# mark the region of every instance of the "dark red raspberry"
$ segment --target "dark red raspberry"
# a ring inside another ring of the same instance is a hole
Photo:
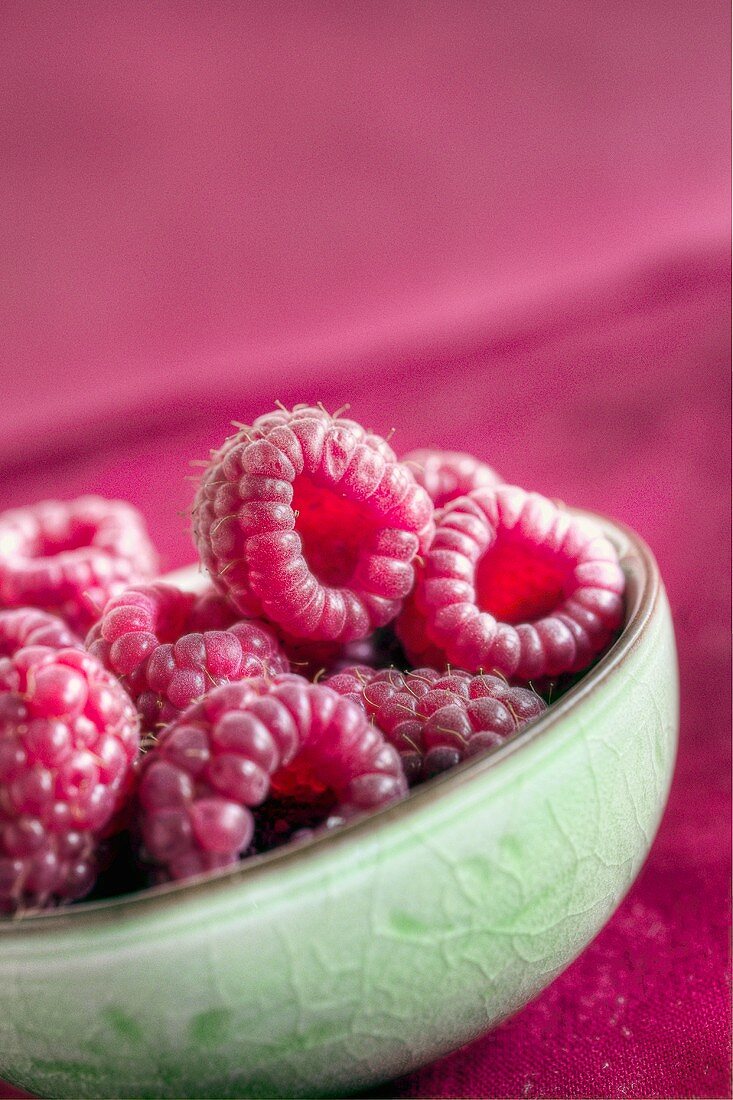
[[[239,619],[239,613],[222,595],[212,592],[197,596],[160,582],[128,589],[108,603],[101,618],[87,636],[87,649],[118,676],[136,703],[145,731],[151,731],[173,720],[191,703],[218,685],[252,676],[271,675],[287,671],[289,666],[272,631],[262,623]]]
[[[194,506],[194,535],[203,562],[220,590],[227,592],[243,613],[265,617],[293,637],[344,642],[363,637],[395,617],[414,582],[413,560],[432,535],[432,503],[407,466],[398,462],[387,443],[351,420],[331,416],[322,409],[296,405],[292,412],[282,410],[263,416],[228,440],[205,472]]]
[[[33,645],[40,645],[55,649],[70,648],[83,648],[83,643],[60,618],[34,608],[23,607],[15,609],[0,611],[0,656],[12,656],[18,649]]]
[[[463,452],[445,451],[427,448],[420,448],[410,452],[401,460],[411,467],[417,482],[424,487],[430,496],[436,508],[440,508],[454,499],[482,487],[492,487],[500,483],[501,479],[493,468],[471,455]]]
[[[0,605],[7,607],[33,606],[59,615],[75,630],[84,631],[98,618],[107,600],[132,582],[154,576],[158,560],[146,532],[143,519],[137,510],[127,503],[86,496],[70,502],[45,501],[30,507],[0,513]]]
[[[571,514],[541,496],[510,485],[475,490],[449,504],[436,515],[436,533],[403,616],[397,622],[397,632],[410,658],[415,662],[440,653],[439,668],[448,664],[473,671],[497,671],[521,683],[583,670],[608,643],[622,622],[624,578],[615,549],[595,523]]]
[[[288,777],[297,774],[314,780],[313,794],[332,793],[330,825],[377,808],[406,794],[406,784],[398,753],[369,722],[361,708],[327,688],[287,674],[272,681],[260,678],[222,686],[206,695],[163,731],[157,746],[144,757],[139,792],[141,830],[146,856],[174,879],[234,864],[249,845],[255,829],[251,809],[265,803],[273,784],[282,800]]]
[[[404,769],[411,786],[453,766],[462,760],[500,744],[547,708],[545,702],[533,692],[521,687],[511,687],[502,678],[491,675],[473,675],[460,671],[441,673],[428,667],[402,673],[392,669],[375,670],[357,666],[328,678],[325,685],[361,705],[401,755]]]
[[[113,677],[91,655],[81,650],[30,646],[0,660],[0,912],[67,902],[83,896],[92,888],[97,870],[97,846],[126,792],[131,768],[139,747],[139,723],[129,697]]]

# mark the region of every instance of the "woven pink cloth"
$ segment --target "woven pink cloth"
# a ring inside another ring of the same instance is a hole
[[[730,755],[729,312],[726,13],[716,1],[586,4],[584,0],[463,4],[331,5],[89,5],[45,4],[42,19],[18,2],[4,13],[0,89],[10,132],[0,176],[0,200],[11,230],[0,261],[3,272],[0,428],[1,507],[88,491],[125,497],[142,508],[168,568],[193,560],[186,515],[192,495],[187,466],[224,437],[230,419],[247,420],[279,400],[351,401],[354,416],[394,436],[398,451],[429,443],[471,450],[518,484],[618,518],[640,531],[657,555],[673,606],[681,664],[682,724],[679,762],[668,810],[647,865],[617,914],[577,962],[521,1014],[455,1055],[378,1090],[377,1095],[427,1097],[729,1097]]]

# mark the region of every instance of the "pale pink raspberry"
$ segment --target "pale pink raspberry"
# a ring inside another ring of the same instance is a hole
[[[437,667],[448,665],[472,671],[496,671],[520,683],[581,671],[606,647],[623,620],[624,577],[615,548],[594,522],[575,516],[538,494],[507,485],[476,490],[452,502],[436,515],[436,533],[396,631],[412,661],[441,658]]]
[[[46,501],[0,514],[0,606],[13,608],[23,606],[35,607],[59,615],[75,631],[85,631],[98,617],[107,600],[132,582],[152,577],[157,569],[157,557],[148,537],[142,516],[135,508],[124,502],[87,496],[71,501]]]
[[[258,418],[226,442],[205,473],[194,504],[194,536],[203,562],[216,585],[233,600],[244,614],[267,618],[291,637],[330,642],[345,642],[361,638],[395,618],[414,582],[414,558],[427,546],[432,532],[432,503],[406,465],[399,463],[388,444],[352,420],[331,416],[322,409],[297,406],[291,411],[281,410]]]
[[[44,646],[55,649],[70,648],[84,648],[81,639],[75,635],[60,617],[33,608],[24,607],[0,611],[0,656],[13,656],[16,651],[27,646]]]
[[[428,448],[420,448],[410,452],[402,459],[413,471],[416,481],[424,487],[430,496],[436,508],[440,508],[452,500],[480,487],[492,487],[500,483],[501,479],[493,468],[470,454],[463,452],[446,451]]]

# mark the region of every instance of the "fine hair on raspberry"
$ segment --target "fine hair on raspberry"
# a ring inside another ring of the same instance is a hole
[[[546,498],[513,486],[478,489],[453,501],[436,514],[436,533],[419,572],[415,587],[397,624],[397,632],[412,662],[425,662],[426,653],[439,662],[471,671],[496,671],[520,683],[581,671],[604,649],[623,620],[624,577],[613,545],[594,522],[565,510]]]
[[[281,409],[260,417],[228,440],[205,471],[194,505],[194,536],[203,562],[216,585],[229,596],[244,614],[266,618],[292,637],[328,642],[356,640],[395,618],[413,585],[415,556],[426,548],[432,535],[433,507],[427,492],[417,484],[409,467],[399,462],[387,442],[354,422],[316,407],[297,406],[291,411]]]

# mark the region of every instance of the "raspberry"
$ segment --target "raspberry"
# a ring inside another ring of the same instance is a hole
[[[74,630],[85,631],[98,616],[106,601],[133,581],[153,576],[157,566],[156,555],[146,533],[143,519],[136,509],[122,501],[108,501],[92,495],[69,502],[44,501],[31,507],[0,513],[0,605],[7,607],[32,606],[60,615]]]
[[[401,459],[413,469],[416,481],[426,489],[436,508],[441,507],[457,497],[464,495],[475,489],[483,487],[492,487],[500,483],[499,475],[488,465],[468,453],[421,448],[410,452]]]
[[[7,912],[71,901],[89,892],[97,872],[97,850],[100,838],[126,793],[130,770],[139,748],[139,725],[131,701],[116,680],[88,653],[70,648],[58,650],[36,645],[20,649],[11,657],[0,658],[0,911]]]
[[[173,720],[189,705],[213,687],[248,677],[287,672],[289,665],[273,634],[264,624],[239,619],[239,613],[223,596],[213,591],[197,596],[165,583],[158,582],[129,589],[109,602],[100,620],[89,633],[86,644],[90,652],[121,679],[137,706],[144,730],[151,731]]]
[[[348,641],[363,637],[395,617],[414,582],[413,560],[432,535],[432,503],[407,466],[398,462],[387,443],[351,420],[331,416],[322,409],[297,406],[292,411],[280,410],[259,418],[228,440],[214,457],[202,480],[194,505],[194,536],[203,562],[218,587],[227,593],[244,614],[265,617],[290,636],[320,641]]]
[[[622,622],[624,579],[615,549],[593,522],[573,516],[538,494],[505,485],[475,490],[447,505],[436,517],[437,530],[405,611],[397,624],[397,632],[413,662],[440,653],[440,667],[449,664],[474,672],[483,669],[497,671],[520,683],[583,670],[608,643]]]
[[[83,648],[81,640],[71,631],[62,619],[34,608],[23,607],[15,609],[0,611],[0,656],[12,656],[18,649],[32,645],[36,646],[40,645],[55,649],[70,648]]]
[[[277,781],[295,773],[314,778],[316,798],[330,791],[332,825],[405,795],[406,784],[398,753],[368,721],[362,709],[323,686],[311,684],[297,675],[284,675],[271,682],[261,678],[229,684],[211,691],[164,730],[157,746],[144,758],[139,788],[140,822],[146,857],[163,868],[169,877],[175,879],[234,864],[251,843],[255,825],[251,810],[267,801],[272,785],[281,797],[288,784]]]
[[[462,760],[500,744],[547,708],[538,694],[521,687],[511,687],[500,677],[489,675],[474,676],[462,671],[443,673],[424,667],[403,674],[392,668],[378,671],[356,666],[326,679],[325,685],[362,706],[400,754],[407,779],[413,785],[453,766]]]

